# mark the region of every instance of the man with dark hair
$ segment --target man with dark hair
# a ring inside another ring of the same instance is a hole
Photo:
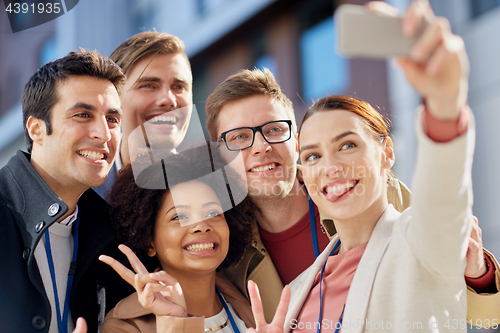
[[[152,31],[147,31],[136,34],[117,47],[110,57],[115,63],[121,67],[127,79],[120,95],[123,110],[122,137],[119,154],[105,184],[94,190],[104,197],[111,187],[117,170],[121,169],[121,165],[130,163],[136,147],[130,145],[129,139],[132,132],[137,128],[148,122],[148,131],[158,133],[157,137],[164,150],[174,153],[184,138],[191,116],[192,94],[192,75],[189,60],[184,52],[185,46],[181,39],[171,34]],[[152,134],[147,139],[152,142]],[[142,136],[136,139],[144,141]]]
[[[96,332],[107,311],[129,292],[129,288],[107,267],[96,259],[101,254],[114,254],[117,245],[114,232],[109,222],[107,204],[90,187],[102,185],[113,163],[118,147],[122,112],[120,108],[119,93],[125,78],[119,67],[110,60],[95,52],[87,52],[82,50],[44,65],[29,80],[22,95],[23,121],[28,153],[18,151],[0,172],[0,269],[3,273],[0,278],[0,329],[1,333],[28,332],[72,332],[79,317],[75,332]]]

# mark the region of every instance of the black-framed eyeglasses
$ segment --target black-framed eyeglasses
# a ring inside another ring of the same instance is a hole
[[[291,130],[292,120],[278,120],[276,121],[272,121],[256,127],[242,127],[233,129],[223,132],[217,140],[219,144],[222,139],[225,142],[227,149],[231,151],[239,151],[251,147],[254,142],[256,132],[260,132],[264,139],[270,144],[285,142],[291,138]]]

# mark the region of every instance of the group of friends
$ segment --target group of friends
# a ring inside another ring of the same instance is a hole
[[[192,73],[182,40],[168,33],[140,32],[118,46],[109,58],[83,49],[44,65],[29,79],[22,96],[23,122],[28,152],[18,151],[0,171],[0,332],[264,332],[365,332],[391,331],[466,332],[469,326],[496,327],[500,321],[500,267],[492,254],[482,247],[481,230],[473,214],[471,173],[474,145],[474,118],[467,102],[469,63],[462,38],[452,33],[448,21],[439,17],[432,19],[413,48],[411,57],[396,59],[407,80],[423,98],[414,122],[419,144],[412,193],[390,172],[396,158],[386,119],[368,103],[353,97],[329,96],[312,103],[298,129],[293,107],[268,69],[242,70],[224,80],[206,100],[207,128],[211,141],[205,145],[179,150],[192,116]],[[403,16],[403,31],[411,36],[433,14],[428,1],[413,1]],[[131,146],[137,129],[169,153],[152,163],[151,154]],[[383,2],[368,3],[368,9],[390,15],[394,10]],[[245,199],[227,209],[227,198],[242,195]],[[223,169],[223,178],[205,177]],[[135,165],[147,165],[139,172]]]

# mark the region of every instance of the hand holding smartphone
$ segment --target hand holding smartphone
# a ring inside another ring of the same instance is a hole
[[[402,31],[401,21],[401,17],[389,16],[372,12],[363,6],[346,4],[338,7],[334,15],[337,26],[338,38],[338,50],[343,56],[354,57],[384,58],[392,56],[409,56],[412,48],[427,24],[424,20],[416,34],[410,37],[404,35]]]

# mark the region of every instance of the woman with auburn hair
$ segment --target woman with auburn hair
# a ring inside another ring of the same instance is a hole
[[[304,117],[299,133],[299,151],[304,182],[314,203],[334,221],[337,234],[316,261],[290,284],[291,296],[286,316],[277,311],[278,321],[268,325],[262,317],[256,316],[257,332],[316,332],[377,332],[386,331],[467,332],[468,321],[466,291],[464,274],[469,236],[473,222],[471,173],[475,135],[473,117],[467,103],[469,65],[462,38],[451,33],[448,20],[437,17],[429,23],[414,46],[410,57],[397,59],[408,80],[425,101],[416,118],[416,128],[419,145],[411,206],[401,214],[387,201],[387,188],[395,158],[392,141],[384,118],[370,104],[355,98],[340,96],[326,97],[314,103]],[[415,33],[423,19],[433,15],[428,1],[413,1],[403,18],[403,29],[407,34]],[[249,283],[253,308],[260,309],[256,285]],[[392,10],[384,4],[375,3],[369,6],[386,14]]]
[[[384,118],[367,103],[354,98],[335,96],[324,98],[314,103],[305,116],[299,134],[299,147],[305,184],[314,202],[333,219],[338,233],[315,263],[292,284],[292,304],[289,309],[289,318],[296,318],[296,324],[326,320],[332,330],[342,327],[342,332],[395,330],[444,331],[467,331],[466,290],[464,275],[466,253],[472,220],[472,195],[471,170],[474,145],[473,117],[467,105],[468,60],[461,38],[452,34],[446,21],[438,18],[430,24],[415,46],[412,59],[398,59],[398,63],[405,73],[408,80],[424,99],[426,104],[417,113],[416,127],[419,146],[411,206],[401,214],[388,204],[386,192],[395,158],[392,142]],[[429,15],[430,7],[421,8],[423,2],[418,2],[404,23],[413,20],[414,26],[419,26],[424,15]]]
[[[300,132],[299,146],[305,184],[314,202],[333,219],[338,233],[316,262],[302,275],[291,286],[293,296],[289,316],[299,323],[327,319],[345,332],[395,329],[404,330],[410,328],[426,331],[466,331],[466,287],[464,279],[465,259],[472,218],[471,211],[471,168],[474,140],[473,119],[465,104],[460,106],[454,119],[455,129],[445,141],[432,135],[441,135],[448,122],[439,118],[440,113],[432,114],[427,106],[421,109],[417,117],[417,135],[420,143],[411,206],[401,214],[389,205],[385,196],[394,160],[393,147],[384,118],[369,104],[358,99],[341,96],[332,96],[321,99],[312,105],[304,118]],[[325,300],[320,306],[320,297]]]
[[[121,240],[127,245],[120,245],[120,249],[127,257],[135,273],[114,259],[103,255],[99,259],[113,267],[121,276],[135,288],[136,292],[118,303],[108,314],[101,328],[102,333],[121,332],[163,333],[170,332],[198,332],[217,331],[221,333],[245,332],[247,326],[254,326],[251,310],[247,299],[227,280],[216,273],[217,269],[239,261],[250,239],[253,205],[246,199],[236,207],[226,211],[229,198],[244,198],[243,188],[238,188],[239,176],[225,165],[221,157],[214,153],[208,158],[206,145],[173,155],[146,168],[134,179],[134,167],[149,163],[149,156],[143,156],[121,170],[110,195],[115,226]],[[212,176],[214,168],[218,170],[224,167],[226,180]]]

